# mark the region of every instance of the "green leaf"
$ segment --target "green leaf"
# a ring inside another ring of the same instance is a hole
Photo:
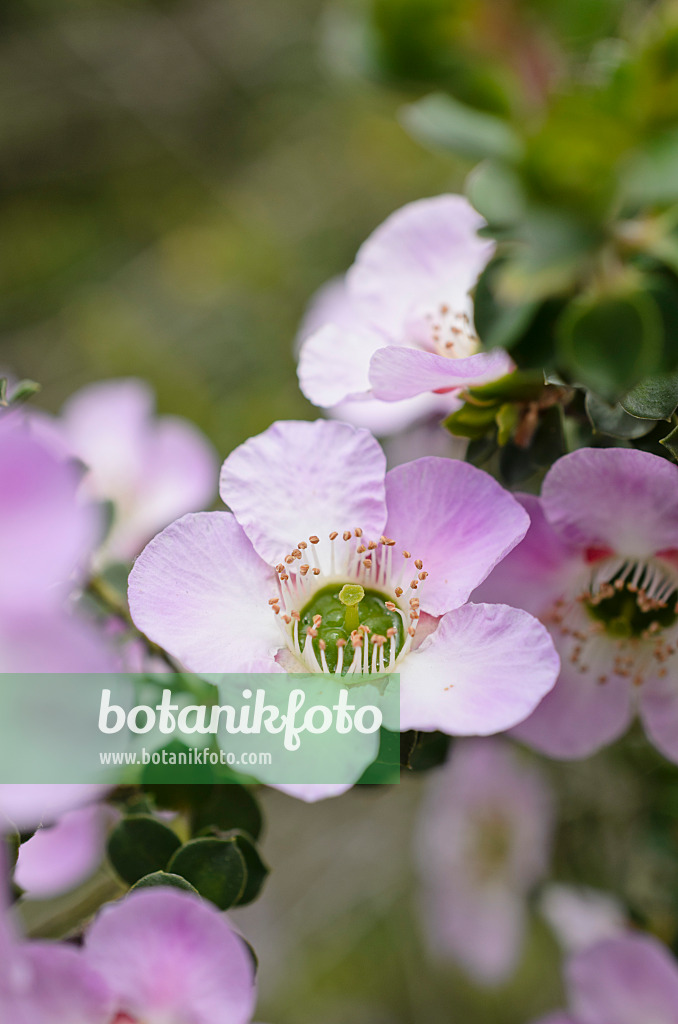
[[[657,305],[647,293],[637,292],[629,295],[595,300],[581,299],[571,303],[562,316],[557,328],[557,344],[560,361],[575,381],[589,388],[612,404],[625,394],[642,379],[655,371],[662,354],[662,339],[661,322]]]
[[[678,425],[664,438],[660,442],[670,453],[674,460],[678,461]]]
[[[513,225],[521,219],[525,210],[525,197],[519,177],[513,169],[504,163],[494,160],[486,160],[477,166],[469,175],[465,184],[465,190],[471,204],[486,220],[490,226],[502,227]]]
[[[246,833],[255,841],[260,837],[263,821],[259,805],[251,792],[247,787],[235,784],[214,786],[206,801],[195,807],[193,822],[194,833],[212,826],[223,832],[236,829]]]
[[[592,392],[588,392],[585,401],[586,412],[595,431],[615,437],[625,439],[632,439],[641,437],[648,433],[655,427],[656,419],[642,419],[631,415],[618,403],[613,406],[605,402]]]
[[[519,411],[517,406],[512,403],[507,403],[501,406],[496,416],[496,420],[498,428],[497,440],[500,447],[503,447],[509,440],[518,423],[519,417]]]
[[[401,735],[401,767],[417,772],[430,770],[444,764],[448,758],[452,739],[447,735],[441,732],[427,732],[409,731]]]
[[[477,332],[485,348],[503,347],[508,349],[519,340],[528,327],[536,313],[538,307],[536,303],[515,303],[500,297],[498,286],[499,280],[507,261],[501,258],[491,261],[481,275],[476,286],[474,300],[474,319]]]
[[[489,383],[468,389],[471,396],[482,401],[495,402],[519,402],[536,400],[543,391],[545,384],[544,372],[540,371],[516,371]]]
[[[496,414],[499,408],[499,403],[481,407],[466,403],[461,409],[447,417],[443,422],[446,429],[455,436],[467,437],[473,439],[483,437],[490,429],[494,427]]]
[[[172,858],[167,866],[168,871],[178,874],[187,880],[198,891],[200,895],[214,903],[219,909],[226,910],[235,905],[244,893],[247,882],[247,870],[245,861],[236,838],[207,837],[192,840],[180,848]]]
[[[678,132],[674,129],[653,140],[629,160],[623,179],[623,190],[627,200],[635,204],[662,204],[674,202],[678,199]]]
[[[443,93],[434,93],[415,103],[404,107],[400,113],[401,122],[414,138],[426,145],[442,148],[473,160],[491,157],[503,159],[511,162],[519,160],[522,153],[521,141],[509,124],[498,117],[474,109]]]
[[[174,853],[181,845],[179,838],[169,827],[147,815],[137,815],[125,818],[118,824],[109,837],[107,849],[109,859],[116,873],[129,885],[133,885],[145,876],[164,869]]]
[[[660,419],[669,420],[678,406],[678,373],[664,374],[645,380],[634,388],[622,399],[621,404],[626,412],[635,417],[646,419]]]
[[[196,889],[185,879],[181,876],[173,873],[162,871],[158,871],[147,875],[142,878],[131,887],[130,891],[147,888],[164,887],[176,888],[199,895]]]
[[[234,830],[231,835],[236,841],[238,848],[244,859],[247,875],[244,889],[237,901],[236,906],[242,906],[247,905],[256,899],[260,893],[270,870],[261,857],[255,845],[249,836],[243,832]]]
[[[41,385],[34,381],[27,379],[18,382],[15,386],[10,397],[10,404],[17,405],[23,403],[38,393],[41,389]]]
[[[3,405],[7,403],[7,394],[8,378],[4,377],[0,377],[0,405]]]

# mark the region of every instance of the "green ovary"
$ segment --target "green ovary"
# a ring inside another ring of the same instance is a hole
[[[617,638],[640,638],[650,631],[657,632],[673,625],[678,619],[675,608],[678,597],[678,591],[673,592],[662,607],[644,610],[640,607],[637,594],[632,592],[625,586],[609,596],[595,602],[587,600],[585,605],[590,616],[596,621],[602,623],[608,635]]]
[[[311,600],[300,612],[299,634],[302,648],[305,642],[307,629],[312,627],[315,616],[320,615],[323,621],[316,627],[318,636],[313,639],[315,654],[320,662],[320,639],[326,643],[325,654],[329,670],[335,671],[338,661],[337,641],[345,640],[342,674],[347,671],[354,657],[354,649],[351,639],[351,629],[346,626],[347,604],[338,597],[344,586],[339,582],[328,586],[317,592]],[[360,625],[368,627],[370,631],[367,638],[370,650],[370,663],[372,645],[369,639],[375,635],[386,636],[387,630],[395,628],[396,655],[402,649],[405,637],[402,618],[397,610],[390,611],[385,605],[390,598],[374,590],[364,590],[364,597],[350,609],[357,615]],[[390,652],[390,639],[384,644],[384,661],[388,664]]]

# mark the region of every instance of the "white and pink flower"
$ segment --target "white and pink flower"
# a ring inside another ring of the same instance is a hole
[[[281,422],[236,449],[223,463],[220,494],[232,511],[188,515],[171,525],[150,543],[134,565],[129,582],[130,611],[138,628],[196,673],[265,671],[319,672],[343,681],[347,675],[391,671],[401,674],[401,727],[482,735],[502,731],[523,720],[549,690],[558,671],[558,660],[545,628],[527,613],[501,605],[467,604],[469,595],[524,534],[529,521],[525,512],[491,477],[466,463],[428,457],[386,472],[383,451],[369,433],[338,422]],[[341,593],[347,584],[359,602],[349,610]]]
[[[522,495],[520,499],[533,520],[527,536],[475,595],[478,599],[507,601],[538,616],[550,629],[563,663],[559,680],[531,717],[521,724],[514,734],[551,757],[584,758],[624,734],[637,711],[653,744],[671,760],[678,761],[678,467],[663,458],[630,448],[581,449],[561,458],[545,476],[541,499]]]
[[[332,415],[369,428],[379,435],[394,433],[413,424],[445,416],[459,407],[459,395],[464,389],[500,378],[515,369],[510,356],[500,349],[484,353],[472,325],[473,308],[469,293],[493,252],[493,243],[477,236],[483,221],[462,195],[443,195],[410,203],[393,214],[365,241],[344,281],[330,283],[316,297],[302,326],[298,373],[301,389],[312,403],[330,409]]]

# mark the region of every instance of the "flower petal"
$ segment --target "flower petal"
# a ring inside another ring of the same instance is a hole
[[[462,604],[502,558],[523,538],[529,525],[529,517],[520,504],[487,473],[461,461],[429,457],[392,469],[386,477],[386,499],[388,510],[387,535],[397,541],[398,550],[408,549],[415,559],[421,559],[429,575],[421,589],[421,609],[437,616]]]
[[[412,398],[397,402],[387,402],[373,398],[347,399],[331,407],[328,412],[332,418],[349,422],[355,426],[367,429],[379,437],[385,437],[420,425],[447,438],[448,443],[454,443],[454,439],[441,426],[439,421],[462,406],[459,400],[452,394],[438,395],[431,393],[425,393]],[[432,452],[428,451],[418,454],[429,454]]]
[[[112,809],[101,805],[92,805],[65,813],[52,827],[41,828],[29,839],[20,846],[14,881],[25,891],[27,899],[45,899],[67,892],[83,882],[93,874],[103,859],[107,827],[112,815]]]
[[[411,203],[392,214],[363,244],[347,277],[349,293],[366,319],[392,341],[402,344],[405,320],[415,304],[432,299],[441,299],[451,304],[465,305],[467,294],[493,252],[493,243],[478,237],[477,232],[484,222],[463,196],[441,195]]]
[[[571,664],[563,652],[561,672],[555,686],[526,721],[520,723],[512,732],[515,737],[551,757],[567,760],[587,757],[616,739],[627,731],[634,713],[630,680],[610,674],[605,683],[600,683],[592,672],[582,673]],[[615,654],[611,648],[609,659],[611,664]]]
[[[86,937],[86,958],[107,981],[117,1001],[119,1011],[141,1020],[183,1020],[198,1024],[246,1024],[251,1020],[255,999],[254,972],[252,959],[244,943],[213,906],[186,893],[168,888],[134,892],[121,902],[105,908],[92,925]]]
[[[37,827],[42,824],[50,824],[72,809],[80,807],[108,793],[108,787],[92,784],[5,784],[0,784],[0,815],[8,819],[21,830]]]
[[[371,359],[375,352],[385,344],[383,338],[368,331],[348,330],[329,323],[304,341],[299,354],[298,372],[300,387],[306,398],[317,406],[330,407],[346,399],[364,395],[370,390],[369,368]]]
[[[527,717],[553,685],[558,672],[559,661],[550,637],[544,626],[525,612],[502,605],[468,605],[442,616],[436,630],[414,651],[405,658],[400,669],[401,703],[400,729],[440,730],[452,735],[487,735],[507,730]]]
[[[557,530],[568,540],[581,546],[608,547],[619,554],[637,558],[647,557],[664,550],[678,548],[678,467],[664,459],[643,451],[621,448],[591,449],[584,448],[562,457],[549,471],[544,481],[542,493],[545,514]]]
[[[372,356],[369,368],[369,379],[375,397],[387,401],[406,399],[428,391],[438,392],[463,389],[496,380],[510,373],[516,368],[508,353],[501,349],[481,353],[465,358],[451,359],[422,350],[395,346],[379,348]]]
[[[676,670],[678,666],[674,657],[669,665],[666,676],[646,680],[640,691],[640,712],[647,734],[654,746],[670,760],[678,764],[678,691]]]
[[[220,488],[222,499],[230,507],[260,556],[273,564],[277,562],[301,541],[316,534],[325,539],[330,532],[361,527],[368,536],[378,536],[382,533],[386,517],[384,497],[385,458],[381,447],[369,433],[342,423],[318,420],[314,422],[286,421],[276,423],[263,433],[239,446],[226,460],[222,468]]]
[[[34,611],[12,610],[3,613],[0,625],[0,672],[24,673],[89,672],[93,673],[117,671],[119,663],[100,632],[94,624],[61,611],[42,610],[38,608]]]
[[[267,599],[277,593],[274,573],[257,555],[233,515],[223,512],[190,513],[167,528],[148,545],[136,561],[129,578],[129,601],[131,614],[138,628],[180,661],[191,671],[212,673],[236,671],[253,658],[270,658],[280,645],[280,635]]]
[[[520,607],[538,616],[564,595],[579,593],[587,583],[582,584],[582,576],[586,569],[580,549],[566,543],[545,517],[540,498],[525,494],[513,494],[530,516],[530,527],[524,538],[494,569],[473,595],[475,601],[505,603],[515,607]],[[583,578],[588,582],[588,574]]]
[[[622,938],[607,940],[577,955],[568,965],[567,976],[574,1015],[586,1024],[674,1024],[678,1004],[678,967],[666,948],[653,937],[630,935]]]
[[[70,589],[69,575],[77,568],[81,568],[88,558],[100,528],[99,514],[95,508],[84,504],[77,497],[81,474],[73,464],[65,462],[26,429],[20,420],[7,417],[0,420],[0,478],[3,484],[0,499],[0,564],[2,568],[2,584],[0,602],[14,610],[21,606],[34,609],[37,604],[55,606]]]
[[[39,942],[21,944],[17,949],[12,968],[16,977],[13,984],[0,984],[0,1020],[13,1024],[110,1024],[112,1010],[110,995],[102,978],[88,964],[80,951],[68,946]]]

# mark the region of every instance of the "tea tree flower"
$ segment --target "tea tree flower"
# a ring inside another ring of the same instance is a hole
[[[510,356],[500,349],[484,354],[471,322],[473,310],[469,292],[493,252],[493,244],[477,236],[483,221],[462,196],[443,195],[410,203],[389,217],[362,245],[343,285],[334,285],[320,297],[304,326],[304,334],[315,328],[304,340],[299,355],[299,378],[302,391],[314,404],[334,409],[341,416],[369,426],[378,433],[389,433],[436,413],[441,417],[459,406],[456,397],[464,388],[497,379],[514,369]],[[397,403],[390,409],[382,403]]]
[[[0,925],[0,1019],[17,1024],[235,1024],[249,1024],[255,1001],[253,960],[246,946],[221,915],[210,905],[189,894],[166,888],[134,892],[122,901],[104,908],[87,931],[83,949],[53,943],[21,942],[12,933],[6,915]]]
[[[569,1009],[541,1019],[538,1024],[649,1024],[675,1024],[678,1004],[678,966],[665,947],[652,937],[640,935],[630,935],[623,937],[606,940],[574,956],[566,966],[566,986],[569,997]]]
[[[216,456],[209,442],[193,424],[177,416],[155,416],[152,390],[142,381],[135,379],[115,379],[98,382],[82,388],[70,397],[57,420],[39,423],[63,449],[64,453],[77,457],[87,468],[84,484],[89,497],[112,504],[112,523],[100,556],[103,561],[130,561],[156,531],[183,514],[211,503],[215,491]]]
[[[276,670],[330,674],[338,679],[370,672],[399,671],[401,683],[401,723],[404,728],[439,729],[458,734],[497,732],[523,719],[549,689],[557,672],[557,659],[544,628],[526,613],[508,607],[466,604],[469,594],[524,534],[528,520],[518,503],[485,473],[465,463],[427,457],[386,473],[383,451],[369,433],[338,422],[281,422],[239,447],[226,459],[221,474],[221,496],[232,511],[188,515],[170,526],[151,542],[134,565],[129,584],[130,609],[137,626],[191,670],[200,673],[240,672],[255,662],[259,671]]]
[[[671,760],[678,760],[678,467],[659,457],[632,449],[581,449],[560,459],[545,477],[541,500],[526,496],[521,499],[533,521],[526,538],[479,592],[478,597],[508,601],[535,613],[550,629],[563,663],[557,685],[515,734],[550,756],[566,758],[585,757],[624,733],[637,709],[653,743]]]
[[[436,955],[454,959],[480,984],[499,984],[515,970],[522,950],[527,916],[527,895],[548,869],[553,824],[553,811],[550,791],[538,771],[527,763],[506,742],[495,739],[463,740],[455,748],[449,764],[431,779],[416,836],[415,848],[421,877],[423,922]]]

